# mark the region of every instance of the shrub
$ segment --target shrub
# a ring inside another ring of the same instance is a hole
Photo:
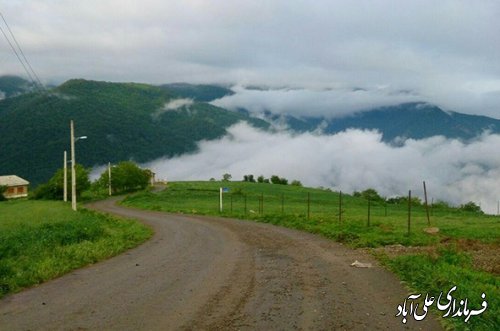
[[[355,192],[354,191],[353,196],[357,197],[361,197],[366,199],[369,200],[379,202],[384,202],[385,200],[384,198],[380,196],[376,190],[372,188],[369,188],[361,192]]]
[[[243,181],[246,182],[256,182],[255,177],[254,179],[254,175],[250,174],[251,175],[244,175]]]
[[[271,175],[270,182],[273,184],[287,185],[288,184],[288,180],[285,178],[280,177],[276,175],[273,175],[272,177]]]
[[[38,186],[33,192],[31,198],[35,199],[58,200],[62,200],[64,192],[64,169],[62,168],[57,170],[53,177],[47,182]],[[90,170],[85,168],[79,164],[75,165],[77,196],[79,197],[83,191],[87,190],[90,186],[89,174]],[[68,196],[71,195],[71,172],[68,168],[67,182]]]
[[[387,199],[387,203],[392,204],[403,204],[407,205],[408,203],[408,197],[404,196],[405,197],[395,197]],[[421,205],[421,201],[420,198],[416,197],[412,197],[411,200],[412,207],[413,206],[419,206]]]
[[[124,161],[119,163],[111,168],[111,186],[114,193],[129,192],[146,188],[149,184],[152,174],[150,170],[146,169],[142,169],[133,162],[129,161]],[[107,169],[101,175],[99,179],[95,184],[97,187],[106,188],[109,186],[109,174]]]
[[[481,207],[476,204],[473,202],[471,201],[465,204],[461,205],[460,209],[464,211],[470,212],[481,213],[482,213]]]

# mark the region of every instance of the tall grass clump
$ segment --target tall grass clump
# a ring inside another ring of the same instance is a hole
[[[10,201],[0,204],[0,297],[12,292],[16,292],[23,288],[31,286],[59,276],[72,270],[104,259],[115,255],[144,241],[151,236],[152,230],[137,222],[110,217],[91,211],[83,209],[77,212],[73,212],[68,205],[61,202],[45,201]]]

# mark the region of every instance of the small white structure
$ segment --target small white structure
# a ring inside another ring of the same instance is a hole
[[[28,192],[29,182],[15,175],[10,175],[6,176],[0,176],[0,186],[6,186],[7,188],[3,194],[5,198],[9,199],[10,198],[19,198],[28,196]]]

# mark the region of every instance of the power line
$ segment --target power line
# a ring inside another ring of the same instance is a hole
[[[41,88],[45,90],[44,86],[41,82],[38,76],[34,70],[30,63],[26,57],[15,36],[10,28],[10,27],[2,13],[0,11],[0,15],[14,41],[24,60],[28,66],[35,78]]]
[[[19,53],[14,46],[2,27],[0,25],[0,30],[4,36],[17,58],[22,65],[30,80],[37,90],[46,91],[38,76],[27,59],[12,31],[5,18],[1,12],[0,16],[5,24],[6,27],[19,51]],[[20,53],[22,56],[23,60],[19,54]],[[24,58],[24,63],[23,61]]]

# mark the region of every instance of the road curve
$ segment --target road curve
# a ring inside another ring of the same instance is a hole
[[[73,272],[41,285],[7,297],[0,301],[0,330],[344,330],[393,330],[402,329],[441,330],[439,324],[430,315],[422,322],[409,321],[407,325],[401,324],[401,317],[395,317],[397,307],[408,295],[396,277],[385,270],[370,256],[314,235],[265,224],[212,217],[187,216],[137,210],[120,207],[112,199],[91,204],[91,208],[121,216],[135,218],[154,228],[156,234],[148,242],[119,256]],[[372,263],[374,268],[356,268],[349,265],[355,260]]]

